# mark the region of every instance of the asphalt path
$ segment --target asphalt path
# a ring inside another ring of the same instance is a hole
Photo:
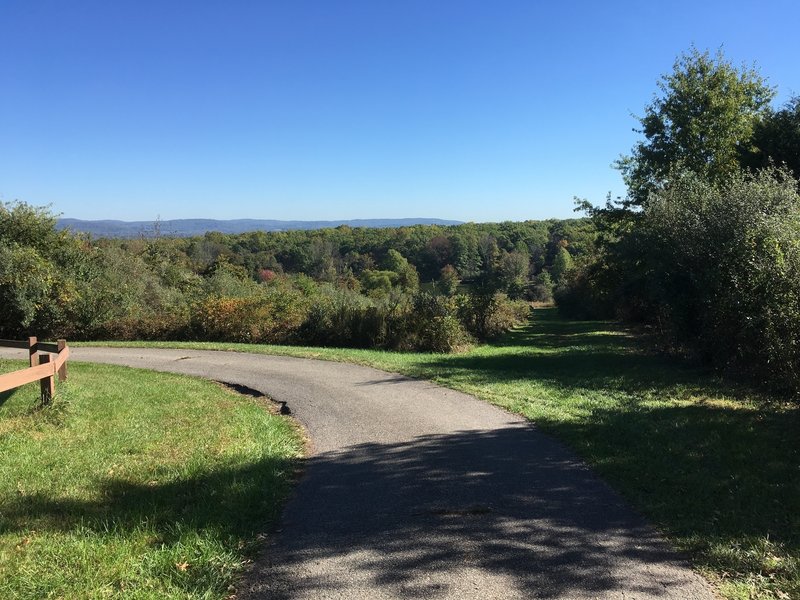
[[[463,393],[366,367],[323,361],[228,352],[113,348],[73,348],[71,360],[107,363],[192,375],[248,387],[286,404],[309,435],[311,450],[305,471],[283,513],[281,523],[236,596],[241,599],[382,599],[386,598],[457,599],[565,598],[572,599],[712,599],[714,593],[640,516],[565,447],[524,420]]]

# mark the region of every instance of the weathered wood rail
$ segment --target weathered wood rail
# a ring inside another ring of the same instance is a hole
[[[5,374],[0,374],[0,393],[40,380],[42,404],[50,403],[55,392],[55,378],[57,374],[60,382],[67,381],[67,362],[70,352],[65,339],[59,339],[56,343],[39,342],[36,337],[30,337],[27,341],[5,340],[0,340],[0,346],[28,350],[30,367],[20,370]]]

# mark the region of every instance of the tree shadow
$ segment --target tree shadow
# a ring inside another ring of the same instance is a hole
[[[732,386],[712,376],[710,372],[682,361],[646,350],[641,340],[627,331],[609,322],[587,321],[566,321],[559,318],[554,309],[537,309],[529,325],[511,332],[494,344],[492,352],[478,352],[462,355],[434,356],[419,365],[427,373],[444,372],[456,379],[462,377],[475,384],[537,380],[550,383],[564,390],[596,390],[637,394],[665,391],[682,395],[722,393],[728,396],[743,396],[748,393],[744,388]]]
[[[533,320],[527,325],[510,332],[498,341],[496,345],[518,345],[536,340],[537,345],[555,340],[594,338],[610,335],[616,337],[621,333],[625,333],[618,325],[610,321],[566,320],[558,316],[557,308],[540,308],[533,311]]]
[[[695,582],[652,528],[564,446],[525,423],[512,422],[502,429],[422,436],[404,443],[369,443],[315,456],[305,462],[307,469],[281,519],[279,531],[241,590],[240,598],[344,597],[377,585],[384,594],[407,598],[484,597],[487,589],[510,590],[519,598],[592,598],[624,593],[649,597],[692,597]],[[797,474],[796,411],[766,423],[758,412],[692,406],[647,409],[635,414],[612,409],[600,411],[591,423],[561,423],[559,433],[567,439],[590,439],[597,449],[594,457],[608,474],[634,483],[624,490],[662,526],[684,537],[713,538],[734,546],[747,536],[767,536],[797,552],[800,487]],[[97,501],[25,495],[3,506],[0,531],[64,530],[76,527],[134,529],[146,522],[157,531],[159,544],[176,544],[179,533],[192,529],[211,531],[225,539],[245,538],[264,528],[284,491],[277,477],[296,466],[292,461],[272,458],[242,466],[229,466],[165,482],[142,484],[111,477],[102,480]],[[766,440],[758,436],[757,425],[780,429],[783,437]],[[621,443],[627,435],[652,440],[648,446],[640,440]]]
[[[297,467],[296,461],[270,457],[257,462],[233,467],[221,466],[212,471],[204,471],[170,481],[142,483],[114,477],[100,478],[97,483],[96,499],[89,501],[65,497],[54,497],[42,494],[25,494],[6,500],[0,513],[0,533],[30,529],[68,531],[78,526],[99,530],[116,529],[133,530],[145,523],[159,533],[158,543],[172,544],[183,530],[213,530],[222,539],[244,539],[262,531],[275,519],[289,486],[286,475]]]
[[[797,558],[800,554],[800,451],[797,434],[800,429],[800,408],[791,405],[779,409],[709,404],[638,406],[634,409],[596,407],[591,419],[549,422],[545,419],[541,424],[580,451],[621,493],[692,554],[694,563],[742,582],[768,580],[778,589],[797,590]]]
[[[563,446],[525,424],[511,423],[503,429],[423,436],[406,443],[370,443],[316,456],[308,461],[308,469],[282,519],[281,530],[243,588],[241,598],[343,598],[355,593],[370,595],[370,586],[378,586],[382,597],[426,598],[445,597],[594,598],[621,592],[656,598],[691,590],[699,584],[653,530]]]
[[[633,411],[610,408],[596,408],[591,420],[545,422],[546,428],[586,452],[606,475],[653,518],[674,533],[688,537],[697,534],[726,537],[732,540],[740,536],[760,537],[787,544],[800,553],[800,447],[796,434],[800,429],[800,408],[794,407],[779,411],[692,404],[649,407]]]

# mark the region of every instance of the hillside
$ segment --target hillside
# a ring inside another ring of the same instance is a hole
[[[408,226],[421,224],[452,225],[460,224],[460,221],[430,218],[364,219],[326,221],[289,221],[262,219],[244,219],[226,220],[204,219],[182,219],[155,221],[86,220],[67,218],[60,218],[55,226],[59,229],[69,229],[75,232],[88,233],[96,237],[121,238],[146,237],[154,237],[158,234],[178,237],[189,237],[202,235],[210,231],[232,234],[256,231],[312,230],[341,226],[382,228]]]

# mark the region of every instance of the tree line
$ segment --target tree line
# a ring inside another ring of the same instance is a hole
[[[97,239],[55,229],[55,217],[48,209],[20,203],[0,203],[0,337],[18,337],[31,333],[41,336],[63,336],[73,339],[180,339],[311,344],[418,350],[451,351],[494,336],[527,319],[530,301],[551,302],[553,290],[575,260],[592,249],[596,230],[588,219],[582,219],[388,228],[352,228],[347,226],[313,231],[257,232],[227,235],[213,232],[194,238]]]

